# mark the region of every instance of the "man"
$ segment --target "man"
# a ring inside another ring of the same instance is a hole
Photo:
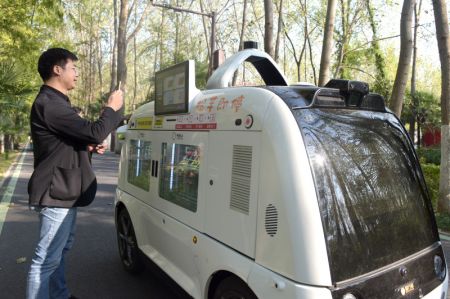
[[[32,106],[30,120],[34,157],[34,171],[28,184],[29,202],[30,207],[39,213],[40,227],[40,235],[27,279],[27,298],[60,299],[75,298],[67,290],[64,273],[64,255],[71,248],[74,238],[77,207],[89,205],[93,201],[96,191],[96,179],[90,164],[88,149],[100,153],[104,153],[104,148],[99,146],[109,133],[116,128],[121,120],[121,115],[119,111],[123,104],[123,96],[120,90],[113,92],[109,99],[106,107],[98,120],[93,122],[81,118],[71,106],[67,93],[76,86],[78,75],[75,63],[78,59],[75,54],[61,48],[50,48],[41,55],[38,62],[38,71],[44,82]]]

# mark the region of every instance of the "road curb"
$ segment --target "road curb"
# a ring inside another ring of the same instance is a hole
[[[439,236],[441,240],[443,240],[450,241],[450,233],[439,230]]]

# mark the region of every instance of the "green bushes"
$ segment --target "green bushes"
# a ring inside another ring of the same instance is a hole
[[[440,165],[441,151],[440,147],[434,148],[426,148],[422,147],[422,148],[416,150],[421,161],[422,162],[427,163],[431,163],[436,165]]]
[[[448,232],[450,232],[450,215],[445,214],[441,214],[437,213],[438,214],[435,214],[437,225],[439,229]]]
[[[437,202],[439,194],[439,184],[440,166],[432,164],[425,163],[421,163],[422,170],[424,175],[425,179],[428,189],[433,206],[434,210],[436,211],[437,206]]]
[[[435,216],[438,228],[444,231],[450,232],[450,215],[444,214],[436,213],[437,209],[437,203],[439,195],[439,184],[440,166],[428,163],[422,163],[426,159],[421,158],[421,165],[422,169],[428,189],[432,203],[433,209],[435,212]]]

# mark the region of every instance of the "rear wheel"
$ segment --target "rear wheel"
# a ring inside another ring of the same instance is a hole
[[[247,284],[235,276],[231,276],[224,279],[218,286],[214,293],[213,299],[257,299],[256,295],[255,295],[247,285]]]
[[[137,274],[143,271],[144,267],[142,255],[138,247],[134,230],[129,213],[126,209],[122,209],[119,213],[116,226],[117,235],[119,251],[120,258],[125,270],[133,274]]]

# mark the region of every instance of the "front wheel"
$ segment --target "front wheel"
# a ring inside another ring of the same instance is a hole
[[[214,293],[213,299],[257,299],[256,295],[252,291],[243,281],[236,277],[232,276],[226,278],[221,282],[217,288]]]
[[[134,230],[129,213],[126,209],[122,209],[119,213],[117,220],[116,227],[118,243],[119,251],[120,258],[125,270],[133,274],[138,274],[144,270],[144,266],[143,262],[142,255],[138,247]]]

